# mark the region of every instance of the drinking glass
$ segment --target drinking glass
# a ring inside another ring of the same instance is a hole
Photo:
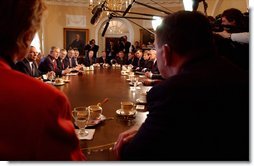
[[[83,136],[84,136],[88,135],[88,131],[84,129],[87,127],[88,122],[90,118],[90,111],[87,107],[83,106],[79,107],[75,107],[73,111],[72,112],[73,117],[75,121],[75,123],[79,129],[78,135],[82,137]]]
[[[133,84],[132,91],[136,91],[138,84],[138,78],[135,77],[133,80],[130,81],[134,83]]]

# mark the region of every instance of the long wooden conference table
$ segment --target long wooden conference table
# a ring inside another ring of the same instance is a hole
[[[92,140],[80,140],[80,145],[82,150],[87,157],[89,161],[112,160],[116,160],[113,154],[112,148],[120,133],[130,128],[134,125],[143,123],[146,118],[147,113],[146,109],[137,110],[137,113],[134,118],[124,118],[116,113],[116,110],[120,109],[121,105],[120,106],[121,101],[131,101],[136,103],[136,99],[138,99],[141,91],[147,91],[150,87],[145,87],[140,84],[140,88],[135,91],[130,90],[129,81],[125,80],[129,77],[121,75],[121,69],[115,69],[111,67],[107,68],[100,68],[96,68],[92,71],[84,71],[82,75],[70,76],[70,82],[64,85],[60,86],[55,86],[61,91],[66,94],[71,104],[72,108],[80,106],[87,106],[96,104],[102,101],[106,98],[110,99],[106,103],[102,105],[103,111],[103,115],[107,118],[94,126],[90,126],[87,128],[96,129]]]

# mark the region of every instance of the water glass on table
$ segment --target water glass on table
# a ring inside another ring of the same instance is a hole
[[[72,115],[75,121],[76,126],[79,128],[78,136],[79,134],[82,138],[82,136],[86,136],[88,135],[88,131],[85,129],[87,126],[88,122],[90,118],[90,111],[87,107],[83,106],[80,107],[75,107],[73,111],[72,110]]]

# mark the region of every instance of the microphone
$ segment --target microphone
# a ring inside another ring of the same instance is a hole
[[[104,1],[103,4],[99,5],[97,5],[93,8],[92,13],[93,14],[94,14],[91,19],[90,22],[90,23],[94,25],[95,24],[97,23],[102,13],[104,5],[105,5],[106,1]]]
[[[93,8],[91,13],[94,15],[95,14],[97,10],[100,5],[101,4],[97,5]]]
[[[135,1],[136,0],[133,0],[131,4],[130,3],[125,11],[124,10],[123,16],[125,16],[129,11]]]
[[[108,20],[102,33],[102,36],[103,38],[109,25],[109,20]]]
[[[203,1],[201,0],[194,0],[193,3],[192,7],[193,11],[197,11],[198,5],[199,7],[199,2]]]
[[[112,18],[112,14],[110,14],[104,29],[103,28],[102,36],[103,38],[108,28],[110,21]]]

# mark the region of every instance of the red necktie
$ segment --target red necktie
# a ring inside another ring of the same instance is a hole
[[[53,61],[54,72],[56,69],[56,61]]]

